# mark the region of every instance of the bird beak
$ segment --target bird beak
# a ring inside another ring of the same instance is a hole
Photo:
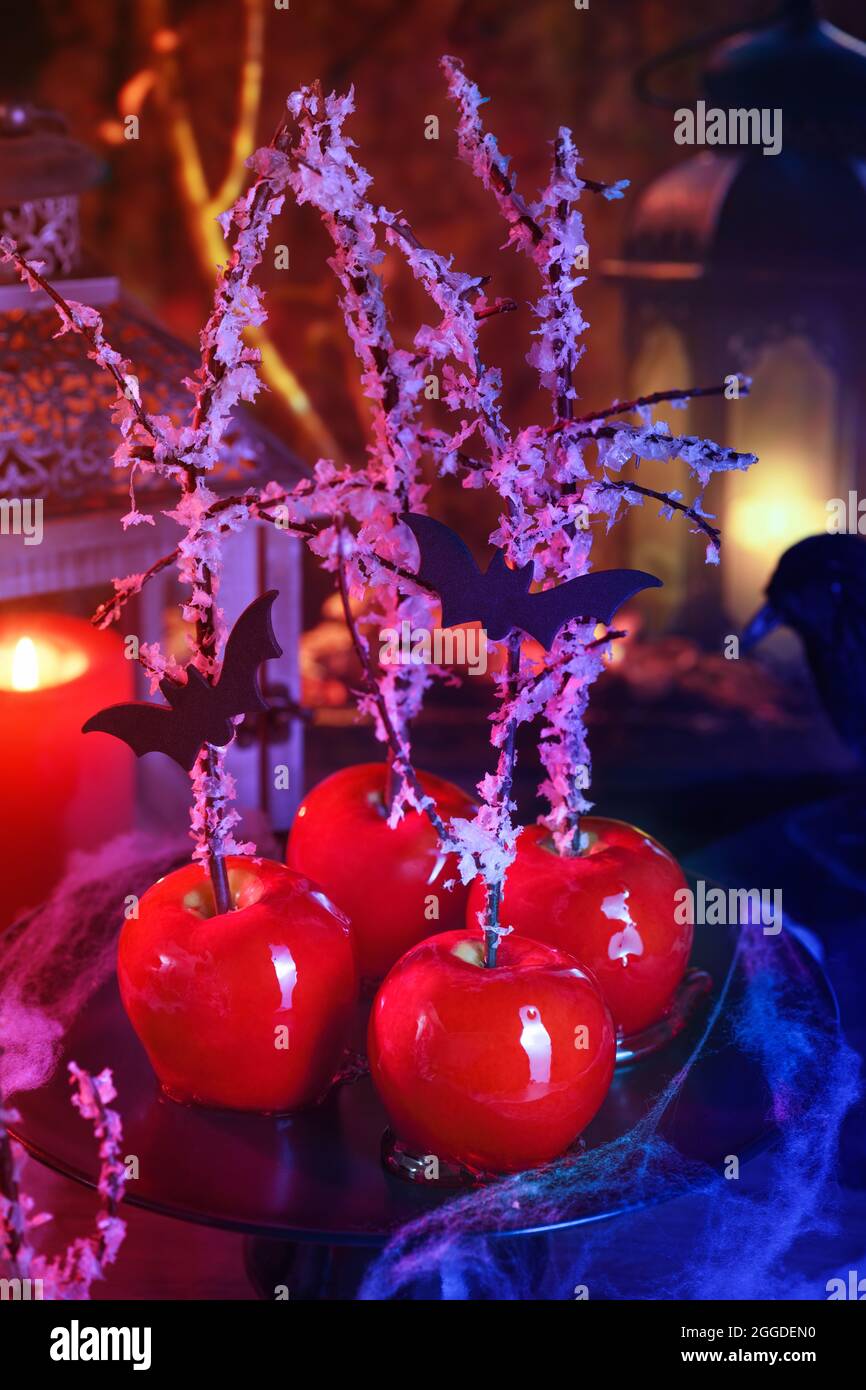
[[[743,630],[740,637],[740,647],[741,651],[749,650],[782,623],[781,615],[775,610],[771,604],[767,603],[758,610]]]

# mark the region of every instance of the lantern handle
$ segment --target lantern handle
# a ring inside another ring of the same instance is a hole
[[[715,28],[651,57],[639,66],[633,77],[633,89],[638,99],[647,104],[661,109],[676,110],[688,103],[681,100],[665,96],[651,90],[650,80],[657,71],[692,55],[727,38],[764,29],[783,21],[802,24],[815,20],[814,0],[784,0],[778,9],[764,18],[752,20],[744,19]]]

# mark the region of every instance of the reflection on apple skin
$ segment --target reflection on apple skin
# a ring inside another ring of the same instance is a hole
[[[205,868],[194,862],[158,881],[140,900],[138,917],[125,922],[118,951],[118,976],[124,1007],[162,1086],[171,1097],[184,1102],[246,1111],[283,1112],[312,1106],[326,1094],[346,1055],[357,997],[357,976],[350,924],[309,881],[277,862],[233,856],[226,859],[234,907],[230,913],[216,915]]]
[[[374,1001],[368,1036],[371,1073],[386,1106],[397,1138],[415,1153],[437,1155],[440,1161],[490,1173],[520,1171],[559,1156],[578,1136],[602,1105],[614,1071],[615,1035],[611,1015],[593,978],[565,953],[514,934],[501,938],[496,967],[484,967],[480,930],[447,932],[421,942],[403,957],[385,979]]]

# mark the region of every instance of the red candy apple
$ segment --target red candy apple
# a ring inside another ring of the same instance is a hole
[[[574,857],[559,857],[544,826],[527,826],[517,841],[517,856],[507,872],[499,919],[517,932],[569,952],[592,971],[604,994],[620,1033],[629,1037],[664,1016],[687,967],[693,936],[692,925],[676,921],[676,893],[688,885],[676,860],[653,838],[627,823],[600,817],[584,817],[580,827],[590,840],[584,852]],[[482,881],[472,884],[466,922],[473,927],[486,898]]]
[[[240,1110],[284,1111],[312,1105],[324,1095],[339,1067],[349,1037],[357,994],[356,972],[349,924],[318,888],[283,865],[266,859],[232,856],[226,859],[234,910],[217,915],[210,882],[203,867],[194,862],[160,880],[141,897],[138,918],[126,921],[119,942],[118,973],[123,1005],[164,1089],[175,1099]]]
[[[408,948],[431,933],[463,925],[468,890],[457,881],[450,891],[442,883],[457,878],[455,860],[440,854],[436,834],[427,816],[410,810],[393,831],[388,826],[384,801],[386,765],[373,763],[347,767],[330,776],[310,791],[299,809],[289,837],[287,860],[291,867],[317,881],[351,920],[360,974],[364,978],[380,979]],[[423,771],[418,774],[424,791],[433,798],[443,819],[473,815],[473,800],[455,785]]]
[[[396,1136],[414,1152],[483,1172],[513,1172],[534,1166],[560,1155],[592,1119],[607,1093],[614,1067],[615,1039],[613,1023],[598,988],[570,956],[551,947],[510,934],[500,941],[496,967],[486,968],[480,933],[463,930],[440,934],[418,944],[391,970],[376,996],[369,1025],[368,1046],[372,1076],[389,1113]]]

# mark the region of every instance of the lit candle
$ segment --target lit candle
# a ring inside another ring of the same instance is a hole
[[[115,633],[97,631],[82,619],[57,614],[34,612],[0,616],[0,930],[25,910],[43,902],[63,874],[71,850],[96,848],[106,839],[130,827],[133,771],[127,751],[108,740],[86,738],[80,727],[97,708],[133,698],[132,664],[124,658],[121,641]]]

